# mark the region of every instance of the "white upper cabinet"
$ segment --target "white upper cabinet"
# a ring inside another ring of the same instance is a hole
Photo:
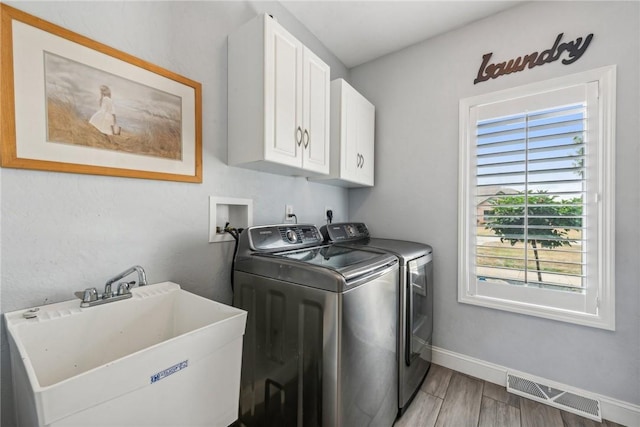
[[[308,170],[327,175],[330,169],[330,82],[330,69],[323,61],[307,48],[303,49],[303,126],[304,130],[302,143],[304,147],[303,167]]]
[[[308,176],[325,175],[329,173],[329,148],[330,68],[313,53],[268,15],[261,15],[241,27],[228,37],[228,164],[282,174]]]
[[[347,187],[365,187],[374,185],[374,145],[375,107],[343,79],[338,79],[331,82],[331,168],[329,176],[315,179],[320,182]]]

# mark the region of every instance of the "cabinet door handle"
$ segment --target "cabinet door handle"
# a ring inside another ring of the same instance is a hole
[[[365,160],[364,156],[362,155],[361,154],[361,159],[360,168],[363,168]]]
[[[300,146],[302,142],[303,135],[302,130],[300,126],[298,126],[296,132],[296,137],[295,139],[298,146]]]
[[[306,149],[309,145],[310,141],[310,135],[307,129],[304,130],[303,138],[302,138],[304,142],[304,146]],[[306,136],[306,141],[304,137],[304,136]]]
[[[357,153],[357,168],[359,168],[360,167],[362,158],[360,153]]]

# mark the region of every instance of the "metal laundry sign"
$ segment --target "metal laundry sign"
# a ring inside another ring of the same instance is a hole
[[[561,42],[564,33],[560,33],[556,38],[552,47],[539,53],[535,52],[502,62],[494,63],[490,63],[493,52],[483,55],[483,59],[474,83],[475,84],[504,75],[522,71],[526,68],[531,68],[553,62],[563,57],[561,62],[566,65],[570,64],[578,60],[584,53],[590,44],[593,37],[593,33],[586,36],[586,38],[579,37],[573,41],[565,42]]]

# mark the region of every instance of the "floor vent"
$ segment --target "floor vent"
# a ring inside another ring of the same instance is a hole
[[[601,422],[601,406],[599,400],[562,389],[556,385],[552,386],[543,383],[533,379],[511,373],[507,373],[507,391],[581,416]]]

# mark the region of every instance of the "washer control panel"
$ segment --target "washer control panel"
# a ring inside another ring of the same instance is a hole
[[[364,223],[336,223],[334,224],[329,224],[321,228],[322,234],[326,242],[337,242],[359,240],[366,239],[370,237],[369,231]]]
[[[251,248],[258,251],[267,251],[293,249],[314,245],[319,245],[323,243],[323,238],[321,233],[315,225],[303,224],[258,226],[249,228],[248,230]]]

